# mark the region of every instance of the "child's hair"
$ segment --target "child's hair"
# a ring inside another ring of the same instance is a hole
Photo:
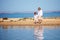
[[[34,16],[35,15],[38,13],[34,12]]]

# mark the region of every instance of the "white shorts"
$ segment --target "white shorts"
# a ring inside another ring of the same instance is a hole
[[[42,20],[44,18],[41,17],[39,17],[37,18]]]

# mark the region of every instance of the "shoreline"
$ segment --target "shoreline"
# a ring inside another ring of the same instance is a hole
[[[12,25],[10,26],[36,26],[40,25],[47,26],[60,26],[60,19],[58,18],[54,19],[56,18],[49,18],[51,19],[47,18],[43,18],[42,22],[43,23],[39,24],[40,23],[34,24],[34,19],[32,18],[9,18],[6,20],[2,20],[4,19],[0,18],[0,25],[4,25],[8,26]]]

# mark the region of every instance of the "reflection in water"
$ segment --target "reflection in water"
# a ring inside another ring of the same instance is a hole
[[[33,28],[27,28],[27,26],[0,26],[0,40],[34,40],[34,39],[33,36],[34,38],[33,31],[34,31]],[[26,28],[25,29],[25,27],[26,27]]]
[[[4,26],[0,26],[1,27],[4,29],[14,28],[16,26],[12,26],[2,25]]]
[[[8,26],[2,26],[3,29],[8,29]]]
[[[41,26],[30,27],[32,26],[0,26],[0,40],[60,40],[60,26],[43,26],[39,25]]]
[[[45,38],[43,37],[43,26],[37,26],[34,28],[34,38],[35,38],[35,40],[43,40]],[[24,27],[24,26],[1,26],[3,29],[9,29],[10,30],[10,27],[11,29],[16,29],[16,28],[19,28],[20,31],[22,29],[22,30],[28,29],[28,27],[26,26]],[[5,36],[7,36],[8,30],[4,30],[4,31],[6,35]],[[23,28],[20,28],[23,27]],[[30,27],[29,28],[30,28]],[[16,30],[15,30],[16,31]]]
[[[11,26],[4,25],[0,26],[0,28],[5,29],[7,29],[12,28],[10,29],[17,28],[28,28],[26,29],[31,28],[33,28],[33,26]]]
[[[44,39],[43,34],[43,27],[41,26],[36,26],[34,30],[34,34],[35,40],[43,40]]]

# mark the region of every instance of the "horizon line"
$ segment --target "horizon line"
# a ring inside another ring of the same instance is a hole
[[[33,11],[26,11],[14,12],[10,12],[4,11],[0,11],[0,13],[33,13]],[[42,11],[45,12],[60,12],[60,10],[50,10],[48,11]]]

